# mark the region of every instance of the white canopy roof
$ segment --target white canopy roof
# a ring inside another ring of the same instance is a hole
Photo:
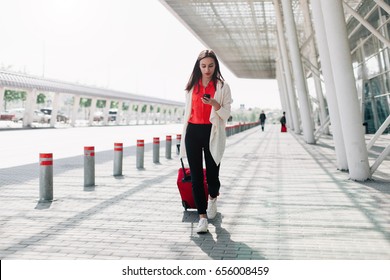
[[[234,1],[230,0],[160,0],[175,16],[207,46],[215,51],[221,60],[237,77],[244,78],[271,79],[275,79],[275,60],[277,55],[276,48],[276,21],[273,0],[238,0]],[[292,0],[293,8],[295,15],[299,39],[303,42],[307,38],[303,31],[303,15],[300,6],[302,0]],[[355,8],[362,0],[345,0],[351,7]],[[347,13],[345,17],[350,17]]]

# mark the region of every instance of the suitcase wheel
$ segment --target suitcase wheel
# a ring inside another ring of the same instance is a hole
[[[186,211],[189,207],[188,205],[183,199],[182,204],[182,205]]]

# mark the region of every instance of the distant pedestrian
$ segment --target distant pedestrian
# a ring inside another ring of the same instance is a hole
[[[281,132],[287,132],[286,121],[285,112],[283,112],[283,115],[280,120],[281,126]]]
[[[219,66],[219,62],[215,54],[212,50],[204,50],[199,55],[197,59],[191,75],[186,87],[186,110],[185,110],[183,131],[180,148],[181,157],[187,155],[191,174],[192,188],[195,204],[197,208],[199,216],[199,223],[196,229],[196,233],[204,233],[208,231],[208,219],[215,219],[217,212],[217,198],[220,188],[219,172],[221,160],[224,152],[226,141],[226,134],[225,130],[226,122],[230,118],[232,98],[229,85],[225,82],[221,74]],[[203,154],[205,159],[207,180],[209,197],[206,197],[204,189]]]
[[[264,130],[264,126],[266,118],[266,116],[264,112],[265,111],[262,111],[259,117],[260,123],[262,130],[263,132]]]

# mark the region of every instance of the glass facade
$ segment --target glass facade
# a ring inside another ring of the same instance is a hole
[[[386,44],[373,34],[356,19],[352,17],[347,24],[355,77],[357,82],[358,94],[361,102],[362,114],[362,120],[366,127],[366,133],[375,133],[378,129],[390,115],[390,53],[389,48]],[[390,35],[390,19],[389,14],[373,1],[366,0],[361,3],[358,13],[385,38],[389,41]],[[388,126],[384,133],[390,133],[390,126]],[[389,5],[390,0],[386,0],[385,3]]]

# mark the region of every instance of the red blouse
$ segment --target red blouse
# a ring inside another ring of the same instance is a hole
[[[205,93],[210,94],[211,98],[214,98],[215,93],[216,89],[213,81],[210,81],[206,87],[204,87],[201,80],[199,80],[198,84],[194,86],[192,97],[192,108],[190,117],[188,122],[195,124],[211,124],[210,117],[212,106],[208,104],[204,104],[201,99]]]

